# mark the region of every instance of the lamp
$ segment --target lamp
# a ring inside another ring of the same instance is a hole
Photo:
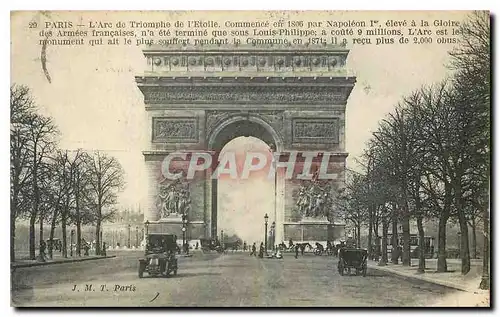
[[[74,229],[71,229],[70,234],[70,256],[73,256],[73,237],[75,232]]]
[[[274,252],[275,248],[275,227],[276,225],[274,220],[271,225],[271,235],[272,249]]]
[[[265,249],[264,249],[266,253],[267,256],[267,229],[268,222],[269,216],[268,218],[267,212],[264,217],[265,223],[265,237],[264,235],[265,241],[264,239],[265,243]]]

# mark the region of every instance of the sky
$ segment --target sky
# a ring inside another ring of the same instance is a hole
[[[146,205],[146,174],[142,151],[148,148],[149,135],[147,130],[146,113],[142,95],[135,83],[134,76],[142,73],[146,65],[140,47],[135,46],[65,47],[48,46],[47,51],[47,66],[51,79],[50,84],[42,71],[40,56],[41,48],[38,44],[39,32],[25,27],[29,21],[42,21],[40,14],[27,12],[14,15],[11,24],[11,82],[29,86],[41,111],[53,117],[61,133],[60,148],[67,149],[101,150],[115,156],[121,163],[126,173],[125,178],[127,185],[119,200],[121,206],[135,208]],[[390,112],[402,97],[424,84],[430,84],[443,79],[448,72],[445,66],[448,59],[447,50],[452,49],[450,45],[431,44],[427,45],[349,45],[350,51],[347,61],[348,72],[357,77],[357,83],[349,98],[346,109],[346,150],[349,154],[348,167],[354,167],[354,160],[361,154],[365,144],[381,119]],[[409,19],[414,18],[463,20],[465,12],[387,13],[346,12],[328,13],[309,12],[301,17],[310,19],[345,18]],[[96,18],[112,20],[121,19],[153,19],[152,16],[126,13],[102,13],[72,14],[61,12],[52,14],[53,19],[87,20]],[[241,202],[228,205],[227,209],[241,209]],[[182,14],[172,14],[168,17],[186,17]],[[263,184],[254,183],[250,187],[257,188]],[[159,14],[153,18],[165,18],[165,14]],[[225,19],[224,14],[213,18]],[[207,17],[202,12],[197,17]],[[266,202],[271,198],[260,197]]]

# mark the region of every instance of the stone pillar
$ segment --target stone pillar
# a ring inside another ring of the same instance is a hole
[[[285,201],[284,197],[285,191],[285,184],[284,173],[282,173],[280,169],[276,174],[276,189],[275,194],[276,204],[275,219],[276,223],[275,236],[275,244],[279,244],[282,242],[286,242],[284,233],[285,213]]]
[[[146,157],[146,169],[148,181],[147,188],[148,188],[147,195],[147,204],[144,210],[144,221],[158,221],[159,217],[157,206],[158,184],[160,180],[161,172],[161,162],[155,158],[151,157]]]

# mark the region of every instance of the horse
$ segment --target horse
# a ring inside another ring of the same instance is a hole
[[[224,245],[224,251],[229,250],[233,251],[238,251],[238,250],[240,246],[240,241],[236,241],[232,242],[225,242]]]
[[[310,243],[308,242],[304,242],[302,243],[297,243],[296,246],[298,246],[301,252],[301,255],[303,255],[306,247],[310,248],[309,249],[309,250],[313,250],[314,249]]]
[[[324,248],[322,244],[318,242],[315,243],[316,247],[315,249],[314,247],[314,254],[317,255],[322,255],[324,251]]]

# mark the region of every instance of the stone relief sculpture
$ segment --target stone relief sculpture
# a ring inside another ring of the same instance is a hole
[[[154,122],[153,131],[153,139],[156,141],[167,141],[170,139],[177,139],[196,140],[197,138],[196,119],[164,118],[155,118]]]
[[[158,212],[161,218],[166,218],[172,216],[179,216],[183,214],[188,214],[191,206],[191,202],[189,188],[189,183],[184,183],[179,180],[176,180],[171,183],[167,185],[161,184],[160,183],[157,204]]]
[[[327,217],[328,221],[332,216],[333,208],[333,193],[331,185],[327,182],[321,182],[317,180],[305,182],[300,188],[296,196],[296,206],[301,216],[306,217],[318,218]]]

